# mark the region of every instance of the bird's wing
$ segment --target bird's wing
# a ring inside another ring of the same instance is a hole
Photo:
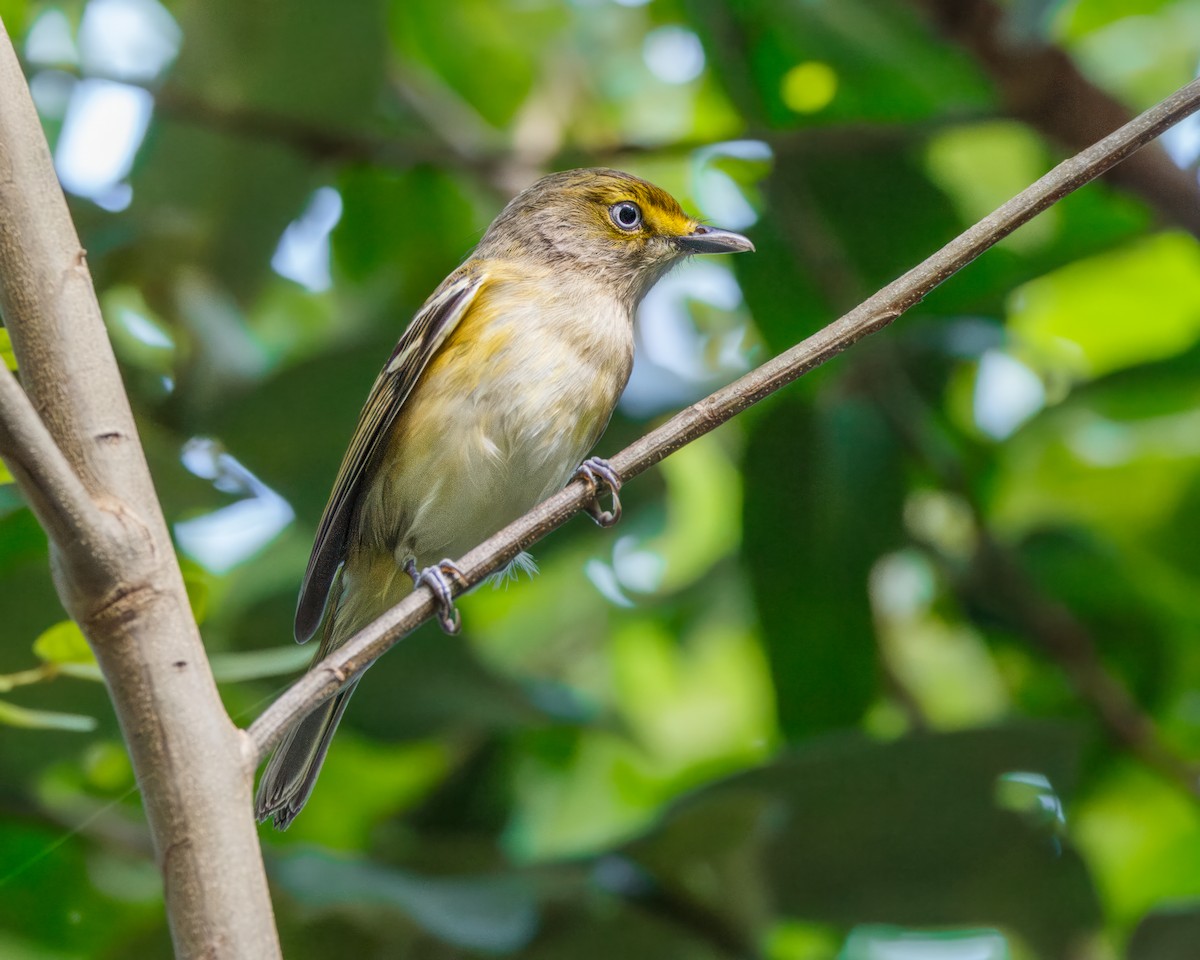
[[[344,559],[349,525],[359,490],[376,454],[425,367],[467,311],[484,282],[483,274],[468,269],[450,275],[426,302],[400,338],[391,357],[376,380],[363,409],[350,446],[345,454],[320,524],[300,592],[294,628],[297,641],[303,643],[315,633],[322,620],[329,590],[340,564]]]

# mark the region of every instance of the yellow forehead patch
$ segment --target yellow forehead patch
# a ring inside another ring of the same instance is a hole
[[[684,212],[675,198],[661,188],[633,176],[616,171],[594,171],[589,193],[592,200],[606,210],[620,201],[632,201],[641,208],[646,230],[654,234],[677,236],[691,233],[697,222]]]

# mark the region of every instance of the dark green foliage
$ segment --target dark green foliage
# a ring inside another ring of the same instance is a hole
[[[1113,956],[1166,960],[1196,955],[1200,813],[1186,763],[1200,754],[1200,243],[1166,227],[1174,210],[1101,182],[1072,195],[946,283],[892,326],[627,486],[623,524],[607,533],[580,518],[536,548],[541,573],[464,599],[462,638],[425,626],[372,668],[348,714],[311,803],[287,833],[262,832],[286,956],[327,957],[879,960],[886,944],[949,958],[956,943],[999,944],[1011,960]],[[620,410],[597,453],[612,453],[682,404],[799,341],[926,257],[1063,157],[1053,135],[1008,118],[989,66],[939,35],[914,3],[820,0],[611,2],[224,0],[167,6],[183,37],[176,60],[150,81],[155,110],[127,177],[132,203],[116,213],[70,198],[162,503],[178,539],[187,585],[231,717],[245,726],[311,655],[291,642],[296,591],[320,513],[366,392],[408,319],[514,192],[546,168],[619,165],[661,183],[708,222],[747,231],[759,252],[672,276],[646,311],[637,404]],[[102,685],[62,624],[44,536],[0,473],[0,956],[115,960],[168,954],[160,890],[133,780]],[[1200,56],[1200,0],[1007,4],[1001,46],[1056,44],[1101,89],[1143,107],[1191,79]],[[94,68],[61,51],[47,63],[29,31],[79,30],[102,3],[0,0],[0,16],[26,58],[53,150],[67,121],[48,90]],[[341,207],[308,289],[271,268],[281,236],[322,190]],[[195,521],[233,517],[206,541]]]

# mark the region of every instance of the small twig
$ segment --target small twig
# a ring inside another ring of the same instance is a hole
[[[30,506],[53,541],[60,543],[79,541],[95,545],[102,536],[103,517],[80,479],[61,451],[11,371],[0,363],[0,453]]]
[[[18,687],[37,684],[55,679],[60,675],[58,664],[48,662],[35,667],[8,674],[0,674],[0,692],[6,693]]]
[[[1176,122],[1200,108],[1200,81],[1194,81],[1090,148],[1064,162],[912,270],[833,323],[747,375],[688,408],[608,460],[625,482],[869,335],[883,328],[987,249],[1063,197],[1103,173]],[[278,742],[287,728],[339,688],[330,670],[339,669],[351,679],[435,611],[430,591],[422,587],[353,637],[322,662],[327,669],[314,670],[301,677],[252,724],[247,733],[259,760]],[[455,562],[468,584],[474,584],[565,522],[591,500],[591,490],[581,480],[570,485]]]

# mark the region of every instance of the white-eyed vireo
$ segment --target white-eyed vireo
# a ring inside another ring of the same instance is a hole
[[[298,603],[294,632],[301,643],[321,633],[317,662],[406,595],[418,579],[446,593],[443,576],[454,568],[438,558],[460,556],[564,485],[577,471],[615,488],[617,480],[602,460],[579,466],[606,426],[632,369],[634,311],[645,293],[673,265],[692,254],[753,250],[751,242],[738,234],[711,228],[688,216],[668,193],[634,176],[610,169],[583,169],[548,175],[515,197],[490,226],[472,256],[446,278],[409,324],[369,394],[319,527]],[[256,815],[284,829],[306,803],[354,684],[314,710],[287,733],[266,767],[256,795]]]

